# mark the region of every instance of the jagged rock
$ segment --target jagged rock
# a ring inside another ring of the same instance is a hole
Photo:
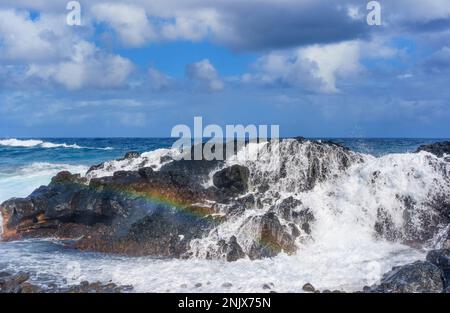
[[[435,265],[440,268],[442,272],[442,276],[444,284],[444,288],[450,287],[450,249],[443,249],[441,250],[434,250],[429,252],[426,257],[427,261]]]
[[[403,223],[400,225],[395,224],[392,216],[383,208],[378,208],[377,217],[377,221],[375,224],[375,230],[378,236],[385,238],[391,241],[399,241],[410,246],[419,246],[435,237],[437,231],[450,223],[450,205],[448,197],[444,196],[429,200],[427,204],[428,210],[419,210],[421,203],[416,203],[411,196],[396,195],[397,200],[402,203],[404,208],[403,213]]]
[[[377,220],[375,224],[374,228],[378,236],[384,237],[390,241],[395,241],[400,238],[401,238],[401,231],[396,228],[394,222],[392,218],[387,211],[383,208],[378,208],[377,213]]]
[[[131,286],[119,286],[113,283],[104,284],[100,282],[91,283],[84,281],[77,285],[66,287],[49,286],[47,287],[36,285],[28,282],[30,275],[27,273],[21,272],[16,274],[12,274],[7,272],[0,272],[0,293],[116,293],[131,292],[134,288]]]
[[[70,286],[71,287],[62,288],[54,290],[47,290],[44,292],[59,293],[127,293],[133,290],[133,286],[119,286],[113,283],[103,284],[99,282],[90,283],[86,281],[80,283],[80,285]]]
[[[277,256],[280,252],[293,253],[296,249],[294,237],[289,232],[280,222],[275,213],[270,212],[263,215],[264,216],[253,217],[249,219],[248,223],[253,223],[259,226],[259,236],[258,240],[254,242],[248,254],[251,260]]]
[[[245,257],[246,256],[241,247],[238,243],[236,238],[237,237],[233,236],[229,239],[228,243],[222,243],[221,250],[222,253],[225,254],[226,258],[227,261],[232,262]]]
[[[388,273],[384,275],[379,285],[372,288],[372,292],[391,293],[438,293],[442,292],[444,285],[441,277],[442,273],[439,267],[429,262],[416,261],[418,262],[399,267],[395,267]]]
[[[361,155],[351,151],[347,148],[331,142],[307,140],[303,138],[298,138],[294,139],[286,139],[281,141],[280,145],[276,145],[271,142],[266,146],[269,152],[262,157],[263,162],[267,162],[271,165],[267,167],[259,167],[251,168],[251,173],[252,185],[256,187],[262,193],[267,191],[268,186],[276,185],[288,192],[302,192],[312,190],[318,183],[323,182],[334,176],[337,170],[343,171],[353,164],[363,162]],[[296,178],[292,179],[294,173]],[[300,153],[302,157],[297,157]]]
[[[280,214],[280,216],[286,220],[291,221],[293,220],[293,210],[294,210],[303,206],[302,202],[301,201],[291,196],[287,198],[282,200],[282,202],[275,207],[274,210]]]
[[[21,289],[20,293],[26,294],[30,294],[43,293],[44,291],[42,288],[42,287],[26,282],[25,282],[21,284]]]
[[[248,191],[248,187],[249,171],[246,167],[238,165],[233,165],[233,166],[223,169],[214,174],[213,178],[213,182],[216,187],[223,190],[224,189],[228,191],[232,194],[242,194]]]
[[[131,151],[132,152],[128,152],[124,155],[125,156],[116,160],[117,161],[121,161],[132,160],[140,157],[141,155],[141,154],[137,152]],[[91,166],[88,170],[86,174],[88,176],[93,172],[97,171],[98,170],[104,169],[108,167],[107,165],[108,163],[106,162]]]
[[[243,206],[246,209],[251,209],[255,208],[257,204],[256,201],[255,196],[252,194],[250,194],[243,197],[237,199],[236,202]]]
[[[424,151],[429,152],[439,157],[443,157],[445,155],[450,155],[450,141],[446,141],[442,142],[439,142],[431,144],[426,145],[422,145],[415,151],[417,152]]]
[[[315,217],[309,208],[304,207],[301,201],[291,196],[281,201],[281,203],[273,207],[271,211],[276,212],[279,216],[287,221],[291,221],[295,223],[293,224],[299,225],[302,230],[307,234],[311,234],[311,223],[315,222]]]
[[[123,158],[118,160],[124,160],[137,158],[141,156],[141,154],[137,152],[133,151],[129,152],[127,152]]]
[[[0,275],[0,293],[21,293],[22,289],[22,284],[26,282],[29,278],[29,274],[25,273],[22,272],[14,275],[12,275],[6,272],[1,272]]]
[[[57,175],[48,186],[40,188],[24,199],[13,199],[2,204],[2,211],[4,215],[4,229],[3,240],[38,237],[53,237],[67,239],[78,239],[74,245],[78,248],[104,252],[125,253],[129,255],[149,255],[179,257],[187,249],[189,240],[200,236],[216,225],[219,220],[209,217],[214,212],[211,208],[194,205],[204,200],[203,188],[198,184],[194,184],[182,174],[170,171],[156,172],[149,169],[143,169],[138,172],[117,172],[111,177],[92,179],[89,184],[77,175],[64,172]]]

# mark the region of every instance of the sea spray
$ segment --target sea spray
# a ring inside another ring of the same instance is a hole
[[[227,241],[234,235],[245,253],[249,254],[251,248],[261,240],[259,225],[252,222],[254,218],[276,210],[277,204],[290,197],[297,200],[299,205],[292,210],[299,213],[308,210],[314,216],[309,237],[303,234],[296,239],[298,254],[308,257],[305,252],[312,253],[311,249],[335,251],[334,257],[345,257],[350,251],[369,254],[369,250],[378,249],[383,256],[382,250],[393,252],[407,248],[399,243],[416,243],[425,248],[433,245],[440,230],[447,226],[446,221],[439,218],[442,201],[449,201],[450,189],[449,164],[441,159],[427,153],[392,154],[379,157],[355,153],[341,147],[330,145],[321,145],[305,140],[283,140],[280,144],[282,153],[278,171],[274,170],[270,157],[263,156],[256,161],[247,161],[239,162],[237,158],[229,158],[226,166],[237,163],[250,168],[250,192],[256,199],[254,207],[245,211],[243,215],[233,216],[213,230],[204,238],[193,241],[191,245],[192,255],[200,258],[211,257],[224,258],[218,249],[218,241]],[[292,222],[277,214],[280,223],[287,229]],[[262,186],[267,186],[262,193]]]
[[[150,167],[155,170],[159,170],[163,165],[169,163],[173,161],[174,157],[180,154],[180,151],[173,149],[159,149],[143,153],[139,157],[127,158],[105,162],[98,166],[92,169],[87,173],[86,177],[90,179],[95,178],[108,176],[112,176],[115,172],[120,171],[135,171],[141,168],[146,167]]]
[[[42,185],[47,185],[53,176],[62,171],[69,171],[75,174],[79,174],[84,175],[89,167],[81,165],[58,164],[43,162],[37,162],[28,165],[19,167],[13,172],[0,172],[0,203],[14,197],[26,197],[34,190]]]

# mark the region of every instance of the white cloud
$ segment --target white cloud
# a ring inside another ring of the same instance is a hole
[[[322,90],[330,93],[337,92],[336,81],[337,77],[344,77],[357,73],[360,68],[359,57],[360,59],[360,48],[358,42],[346,42],[342,43],[323,46],[317,45],[305,48],[300,50],[301,60],[309,61],[312,66],[311,71],[312,75],[322,82]]]
[[[324,0],[250,0],[243,1],[223,0],[208,1],[190,0],[136,0],[130,1],[112,0],[92,0],[82,2],[83,19],[105,22],[114,30],[125,44],[132,46],[140,46],[149,42],[161,40],[196,40],[209,39],[237,49],[272,49],[355,40],[376,30],[367,26],[365,19],[367,12],[366,7],[367,1],[355,0],[334,1]],[[383,25],[391,27],[401,27],[409,23],[425,23],[429,21],[448,19],[450,15],[450,0],[396,0],[394,1],[382,1]],[[53,13],[64,14],[64,8],[59,0],[1,0],[0,7],[44,10]]]
[[[337,78],[343,78],[344,79],[355,74],[361,69],[360,60],[360,47],[359,43],[354,41],[327,45],[314,45],[303,48],[295,49],[289,51],[275,52],[270,53],[262,57],[256,62],[255,67],[256,73],[247,73],[242,77],[242,81],[249,83],[254,82],[268,84],[279,84],[300,87],[307,90],[319,91],[327,93],[335,93],[339,91],[337,84]]]
[[[50,64],[32,64],[29,69],[27,76],[31,78],[35,77],[46,80],[53,81],[62,85],[71,90],[75,90],[87,87],[98,87],[102,88],[115,87],[122,85],[131,72],[133,67],[131,62],[127,59],[116,55],[106,54],[102,52],[94,45],[85,41],[81,41],[73,47],[74,51],[69,60]]]
[[[57,27],[57,23],[58,17],[52,16],[48,16],[33,22],[27,12],[19,12],[12,10],[0,10],[0,59],[13,60],[23,60],[27,61],[34,60],[46,60],[56,56],[58,52],[56,48],[59,44],[59,40],[64,36],[61,27]],[[63,18],[60,22],[63,23]]]
[[[93,6],[91,10],[94,17],[97,21],[104,22],[111,26],[119,36],[121,40],[125,45],[133,47],[141,46],[150,40],[155,39],[156,35],[151,24],[149,22],[144,8],[137,6],[128,4],[108,3],[101,3]]]
[[[219,22],[219,15],[214,9],[202,9],[200,10],[194,10],[189,13],[185,12],[175,15],[172,23],[167,22],[162,24],[160,31],[160,40],[182,40],[199,41],[211,34],[220,27]]]
[[[17,84],[24,84],[28,80],[37,78],[39,82],[52,82],[57,83],[71,90],[87,87],[98,87],[102,88],[119,86],[125,82],[132,69],[131,61],[119,56],[102,52],[93,44],[79,37],[79,34],[65,24],[65,15],[43,14],[33,18],[26,11],[0,10],[0,59],[2,63],[2,68],[8,69],[9,80],[13,80]],[[17,79],[19,72],[21,78]]]
[[[189,78],[195,80],[199,82],[210,91],[219,91],[224,88],[224,84],[219,75],[217,71],[207,58],[198,62],[191,64],[187,65],[186,69],[186,73]]]

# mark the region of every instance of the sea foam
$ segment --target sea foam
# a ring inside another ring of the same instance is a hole
[[[101,148],[80,146],[76,144],[68,144],[64,143],[58,144],[59,143],[46,142],[41,140],[27,139],[29,140],[11,139],[4,139],[0,141],[0,146],[12,147],[31,148],[36,148],[34,147],[43,148],[59,148],[82,149],[90,149],[109,150],[114,149],[110,147]]]

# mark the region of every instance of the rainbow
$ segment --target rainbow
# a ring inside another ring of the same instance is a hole
[[[183,189],[168,187],[147,186],[140,189],[134,188],[134,185],[101,185],[97,186],[94,184],[90,184],[88,188],[100,189],[108,191],[118,195],[121,195],[127,198],[137,198],[145,200],[148,203],[165,207],[175,210],[179,213],[201,218],[211,216],[217,213],[212,207],[199,204],[202,200],[198,198],[190,198],[182,196]],[[66,183],[71,184],[82,185],[86,186],[85,184],[71,181]]]

